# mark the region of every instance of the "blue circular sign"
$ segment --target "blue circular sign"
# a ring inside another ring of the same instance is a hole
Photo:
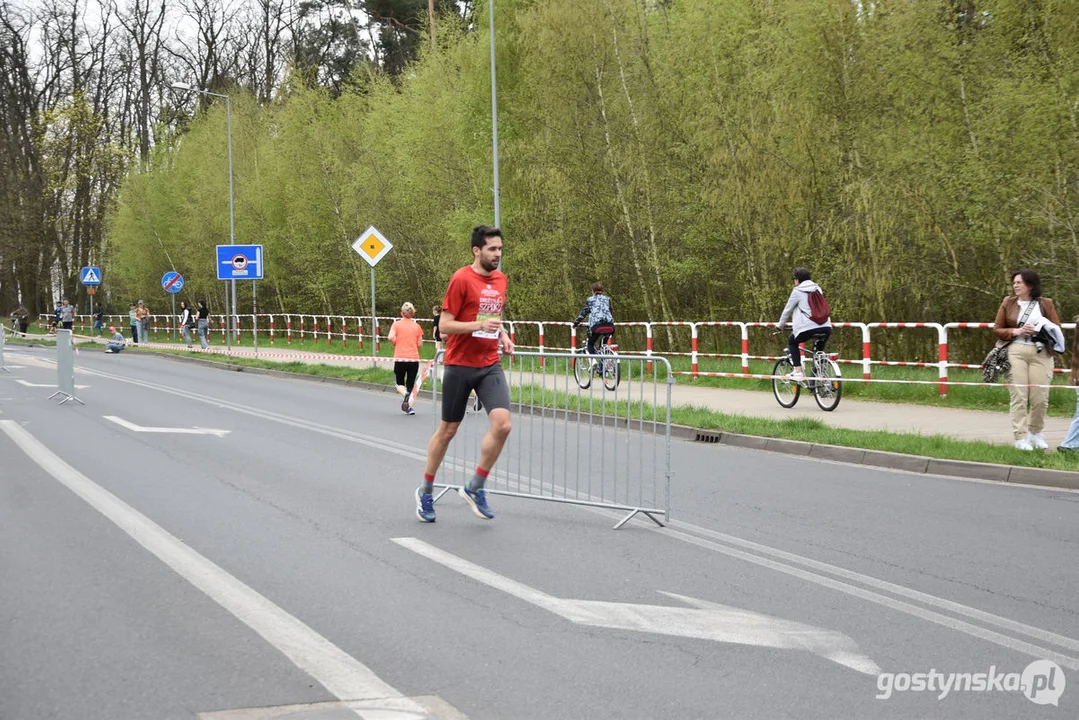
[[[162,278],[162,288],[168,292],[174,294],[181,291],[184,285],[184,278],[177,272],[173,271],[165,274]]]

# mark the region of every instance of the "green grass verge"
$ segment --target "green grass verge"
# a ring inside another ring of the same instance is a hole
[[[949,386],[946,398],[939,395],[937,368],[898,367],[874,366],[871,372],[873,379],[926,381],[930,384],[917,384],[846,382],[843,391],[845,398],[873,401],[1008,412],[1009,394],[1005,386]],[[692,377],[688,374],[691,369],[689,358],[673,358],[671,362],[672,370],[679,373],[677,382],[696,386],[730,388],[771,392],[771,383],[767,380],[746,380],[734,378]],[[1049,415],[1069,417],[1075,413],[1075,393],[1064,390],[1051,390],[1050,394]],[[741,364],[739,359],[708,359],[700,361],[698,369],[700,371],[741,373]],[[949,368],[949,381],[981,383],[982,379],[980,370]],[[750,361],[749,368],[751,374],[771,374],[774,362]],[[840,366],[844,377],[861,379],[862,374],[861,366],[844,364]],[[1054,384],[1067,389],[1067,375],[1055,374]]]
[[[871,371],[873,380],[918,380],[928,384],[879,383],[849,382],[844,385],[844,396],[849,399],[1007,412],[1009,403],[1008,389],[1002,386],[949,386],[947,396],[939,396],[938,369],[930,368],[874,366]],[[296,333],[291,344],[279,333],[274,344],[268,344],[265,338],[260,339],[259,350],[263,352],[278,350],[305,351],[345,356],[374,356],[370,342],[365,343],[362,352],[352,337],[343,347],[339,336],[328,343],[324,335],[315,341],[309,336],[301,340]],[[668,359],[679,384],[771,392],[771,381],[735,378],[691,377],[691,360],[687,357],[672,357]],[[1050,393],[1049,416],[1071,417],[1075,410],[1075,396],[1072,392],[1054,390]],[[741,373],[741,363],[738,358],[700,358],[699,372]],[[981,371],[950,368],[949,381],[981,383]],[[751,374],[770,374],[774,363],[770,361],[751,360],[748,367]],[[861,365],[842,364],[840,369],[846,378],[861,379]],[[248,351],[253,348],[252,336],[247,332],[232,347]],[[384,340],[377,356],[392,357],[393,346]],[[434,346],[425,342],[422,355],[426,360],[434,357]],[[1067,375],[1056,374],[1053,383],[1067,388]],[[219,335],[210,335],[214,348],[223,346]],[[169,342],[169,335],[161,330],[156,338],[161,342]]]
[[[720,413],[700,408],[680,406],[672,409],[672,422],[679,425],[758,436],[789,439],[813,443],[958,460],[1074,471],[1079,471],[1079,459],[1057,453],[1024,452],[1007,445],[956,440],[946,436],[844,429],[832,427],[819,420],[806,418],[777,420]],[[217,355],[197,355],[201,359],[233,366],[270,369],[306,375],[362,381],[389,386],[394,382],[392,370],[381,368],[358,368],[308,364],[300,362],[283,363],[245,358],[228,358]],[[514,386],[512,393],[515,402],[521,399],[550,407],[577,409],[577,395],[529,386]],[[653,410],[649,404],[633,403],[630,407],[624,402],[589,405],[586,397],[580,407],[582,412],[617,414],[621,417],[651,418]],[[191,357],[190,353],[180,350],[166,350],[170,354]]]
[[[30,338],[15,338],[8,336],[5,337],[5,345],[10,346],[31,346],[35,345],[51,347],[55,347],[55,340],[43,335]]]

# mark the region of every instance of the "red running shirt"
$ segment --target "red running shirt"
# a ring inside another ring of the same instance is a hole
[[[460,269],[452,276],[443,301],[443,311],[452,314],[456,321],[470,322],[491,317],[500,317],[504,308],[507,285],[507,278],[501,271],[495,270],[488,276],[484,276],[475,271],[471,265]],[[446,348],[444,364],[472,367],[486,367],[499,362],[497,333],[490,334],[477,331],[470,334],[446,334]]]

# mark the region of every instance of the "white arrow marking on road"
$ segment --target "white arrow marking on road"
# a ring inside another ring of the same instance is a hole
[[[103,416],[103,418],[134,432],[153,433],[189,434],[196,435],[214,435],[218,437],[224,437],[232,431],[206,428],[175,428],[153,427],[143,427],[130,422],[115,416]]]
[[[781,649],[804,650],[865,674],[877,675],[882,671],[872,659],[861,653],[853,639],[841,633],[671,593],[664,594],[693,606],[689,608],[556,598],[444,551],[416,538],[393,538],[395,543],[486,585],[493,587],[578,624]]]
[[[16,380],[16,382],[24,386],[34,388],[47,388],[54,389],[58,386],[54,384],[46,384],[32,383],[21,379]],[[85,389],[89,387],[84,385],[75,385],[75,389]]]

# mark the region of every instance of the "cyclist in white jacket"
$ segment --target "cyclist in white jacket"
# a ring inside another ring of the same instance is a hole
[[[822,351],[832,330],[830,316],[818,323],[811,317],[810,294],[819,292],[823,298],[823,292],[819,286],[811,280],[811,272],[805,267],[796,267],[793,273],[794,287],[778,322],[781,331],[791,319],[792,329],[788,341],[792,363],[794,367],[791,378],[797,381],[805,377],[802,365],[802,359],[799,345],[812,336],[818,336],[815,345],[815,350]]]

